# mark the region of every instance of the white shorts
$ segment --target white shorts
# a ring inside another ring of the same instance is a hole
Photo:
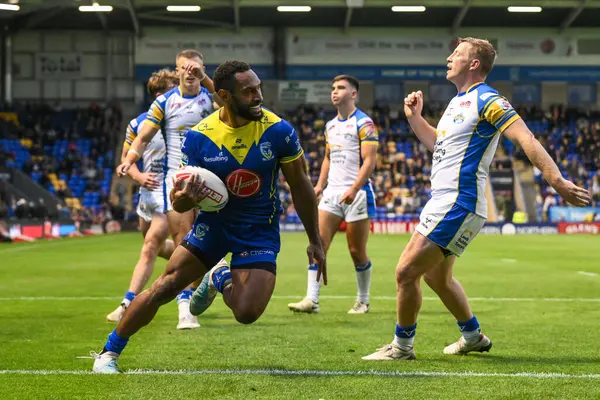
[[[426,205],[420,215],[420,222],[415,230],[426,237],[431,241],[436,244],[449,253],[460,257],[465,249],[477,235],[487,219],[471,212],[460,206],[452,203],[430,200]]]
[[[141,191],[137,208],[137,214],[147,222],[151,222],[154,214],[157,213],[165,213],[165,199],[164,195],[162,191],[152,191],[152,192],[143,190],[145,191]]]
[[[363,189],[358,192],[354,201],[350,204],[340,204],[340,201],[346,190],[326,190],[323,193],[322,198],[318,207],[319,209],[341,217],[348,223],[355,222],[375,217],[375,207],[374,196]]]

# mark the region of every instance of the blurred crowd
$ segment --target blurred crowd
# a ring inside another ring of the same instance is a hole
[[[122,137],[124,121],[118,104],[101,107],[94,103],[85,109],[67,109],[42,103],[29,103],[12,105],[0,104],[0,166],[16,167],[63,200],[56,209],[46,206],[42,199],[18,198],[4,188],[0,179],[0,218],[62,218],[99,223],[107,219],[135,218],[134,207],[127,211],[123,207],[111,205],[109,199],[115,152]],[[380,143],[375,173],[371,176],[376,196],[377,220],[394,221],[415,220],[430,196],[431,155],[412,133],[401,108],[377,104],[366,111],[378,126]],[[594,206],[600,206],[600,178],[597,172],[600,165],[600,112],[576,109],[558,105],[545,110],[534,106],[516,108],[529,127],[559,165],[564,176],[589,189],[593,197]],[[335,112],[322,108],[305,105],[283,113],[296,129],[305,151],[312,182],[316,185],[325,151],[324,127],[327,121],[335,117]],[[540,172],[534,168],[536,184],[538,219],[546,219],[550,207],[566,205],[542,178]],[[507,140],[502,139],[491,170],[511,170],[514,160],[528,162],[523,152]],[[281,219],[299,223],[285,180],[280,176],[280,195],[284,210]],[[425,117],[434,127],[444,111],[444,105],[428,104],[423,111]],[[512,202],[512,199],[497,198],[502,218],[505,201]],[[124,198],[124,193],[116,193],[117,197]]]

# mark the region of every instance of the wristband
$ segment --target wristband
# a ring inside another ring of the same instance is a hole
[[[129,149],[127,154],[129,155],[131,153],[135,154],[138,158],[139,159],[141,159],[141,157],[139,153],[132,148]]]

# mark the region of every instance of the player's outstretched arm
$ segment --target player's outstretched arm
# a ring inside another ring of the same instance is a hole
[[[426,146],[429,151],[433,152],[437,136],[435,128],[430,125],[422,116],[423,104],[423,95],[421,91],[413,92],[406,97],[404,101],[404,110],[411,128],[422,143]]]
[[[591,197],[586,189],[578,187],[573,183],[563,178],[558,167],[544,148],[531,132],[522,119],[518,119],[503,131],[504,135],[514,143],[519,145],[524,151],[530,161],[541,171],[544,178],[568,203],[577,206],[584,206],[590,203]]]
[[[316,261],[318,265],[317,282],[323,274],[323,283],[327,285],[326,260],[319,234],[317,202],[317,198],[309,178],[306,171],[306,162],[304,157],[300,157],[295,160],[287,163],[282,163],[281,168],[284,175],[290,187],[290,190],[297,213],[303,224],[310,243],[308,250],[309,262],[313,265]]]

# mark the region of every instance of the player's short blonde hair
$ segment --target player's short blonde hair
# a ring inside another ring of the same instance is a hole
[[[189,59],[199,58],[201,61],[205,61],[203,55],[199,51],[191,49],[181,51],[177,56],[176,59],[182,58]]]
[[[147,87],[148,92],[152,97],[156,97],[160,93],[164,93],[169,90],[170,86],[175,86],[179,85],[179,78],[175,72],[168,69],[163,69],[153,73],[148,82]]]
[[[464,38],[459,38],[456,44],[466,43],[470,44],[472,48],[471,54],[474,59],[479,59],[481,66],[481,71],[484,76],[487,76],[493,67],[497,57],[497,53],[494,47],[488,40],[471,37],[466,37]]]

